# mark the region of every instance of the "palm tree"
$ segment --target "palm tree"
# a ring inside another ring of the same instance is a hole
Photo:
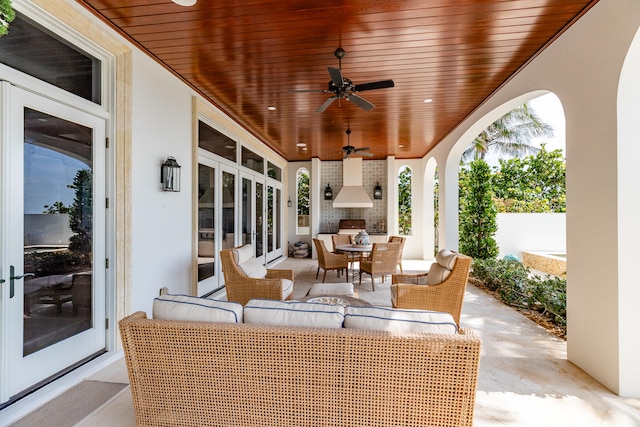
[[[475,138],[471,145],[463,154],[461,160],[465,163],[477,159],[484,159],[486,154],[490,151],[502,156],[519,157],[537,153],[540,149],[531,145],[531,139],[538,137],[553,137],[553,128],[542,121],[529,104],[525,103],[509,112],[491,124]]]

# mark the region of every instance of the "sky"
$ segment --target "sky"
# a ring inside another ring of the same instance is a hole
[[[529,104],[540,118],[545,122],[553,127],[554,135],[552,138],[537,138],[532,141],[533,146],[540,147],[542,143],[546,143],[546,151],[552,151],[560,148],[563,152],[563,156],[566,156],[565,148],[566,142],[565,122],[564,113],[560,101],[555,94],[550,93],[529,101]],[[490,166],[498,166],[498,156],[492,153],[488,153],[485,159]]]

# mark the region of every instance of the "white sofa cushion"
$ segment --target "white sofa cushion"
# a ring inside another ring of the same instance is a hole
[[[244,306],[244,322],[249,323],[282,326],[318,327],[327,328],[342,328],[344,317],[344,307],[337,305],[320,304],[316,303],[296,302],[279,301],[262,299],[252,299]]]
[[[205,321],[210,322],[243,323],[243,308],[241,304],[233,302],[221,301],[185,295],[170,295],[166,294],[154,299],[152,311],[152,315],[153,319],[172,320]]]
[[[350,306],[346,308],[344,324],[345,328],[380,330],[395,332],[412,332],[435,333],[453,334],[458,332],[458,328],[451,314],[447,313],[421,310],[384,308],[380,307],[356,307]]]
[[[258,260],[253,257],[253,249],[252,245],[248,244],[241,247],[234,249],[232,253],[234,260],[240,269],[247,277],[256,278],[266,278],[267,270]]]
[[[292,281],[288,279],[281,279],[282,285],[282,299],[284,300],[288,298],[293,292],[293,281]]]
[[[252,257],[248,260],[242,263],[238,264],[238,266],[243,272],[247,276],[253,278],[265,278],[266,274],[267,274],[267,270],[257,259]]]
[[[437,263],[433,263],[430,268],[426,280],[426,285],[436,285],[441,283],[448,277],[451,272],[452,271],[444,267]]]
[[[247,244],[243,246],[235,249],[232,252],[233,257],[236,264],[241,264],[252,258],[253,258],[253,248],[251,244]]]

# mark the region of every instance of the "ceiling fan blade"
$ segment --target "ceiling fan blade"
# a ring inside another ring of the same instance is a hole
[[[385,80],[381,81],[373,82],[355,85],[354,90],[358,92],[362,91],[378,89],[389,88],[394,87],[394,83],[393,80]]]
[[[371,149],[368,147],[362,147],[360,148],[356,148],[353,150],[357,152],[360,151],[367,151]]]
[[[311,89],[293,89],[289,91],[291,92],[304,93],[313,92],[320,93],[324,93],[325,91],[326,90],[318,89],[319,90]]]
[[[333,96],[333,97],[328,98],[321,106],[317,108],[316,112],[318,112],[320,113],[325,111],[337,98],[337,96]]]
[[[368,152],[365,151],[357,153],[362,156],[371,157],[375,155],[371,152]]]
[[[355,94],[351,94],[347,99],[366,111],[369,111],[375,107],[375,105],[364,99]]]
[[[333,68],[328,66],[328,70],[331,77],[332,81],[338,88],[342,87],[343,83],[343,78],[340,69]]]

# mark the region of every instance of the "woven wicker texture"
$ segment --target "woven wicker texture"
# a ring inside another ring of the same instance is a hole
[[[399,243],[401,244],[400,249],[398,254],[398,258],[397,265],[400,270],[401,273],[403,273],[402,260],[403,253],[403,249],[405,244],[406,238],[399,236],[390,236],[388,240],[389,243]]]
[[[469,274],[472,258],[460,254],[456,259],[452,270],[448,277],[441,283],[437,285],[427,286],[426,281],[427,274],[392,274],[391,292],[392,306],[396,308],[408,308],[448,312],[453,316],[455,321],[459,324],[463,299]]]
[[[372,248],[371,255],[367,258],[363,258],[360,262],[360,267],[359,282],[361,285],[362,279],[362,272],[367,273],[371,275],[372,281],[372,288],[375,292],[375,274],[381,274],[383,283],[386,275],[395,273],[397,270],[398,255],[401,248],[401,243],[373,243]]]
[[[338,253],[337,252],[335,248],[339,245],[345,245],[352,244],[351,237],[349,234],[335,234],[331,236],[334,250],[334,253]]]
[[[318,260],[318,267],[316,275],[317,280],[321,267],[324,271],[322,282],[325,282],[327,270],[338,270],[338,277],[342,271],[346,271],[348,267],[348,259],[346,254],[336,254],[329,252],[322,240],[314,238],[313,241],[316,249]]]
[[[145,313],[139,312],[119,321],[138,426],[380,426],[421,426],[444,427],[472,425],[479,362],[480,340],[468,330],[456,335],[420,334],[394,335],[388,332],[351,329],[291,328],[254,325],[167,321],[146,319]]]
[[[282,299],[282,279],[294,280],[294,274],[292,270],[287,270],[267,269],[267,273],[266,278],[262,279],[251,278],[245,275],[235,262],[232,251],[237,248],[233,248],[220,251],[220,256],[228,301],[237,302],[245,305],[250,299],[257,298],[261,298],[278,300]],[[291,299],[294,293],[291,293],[287,299]]]

